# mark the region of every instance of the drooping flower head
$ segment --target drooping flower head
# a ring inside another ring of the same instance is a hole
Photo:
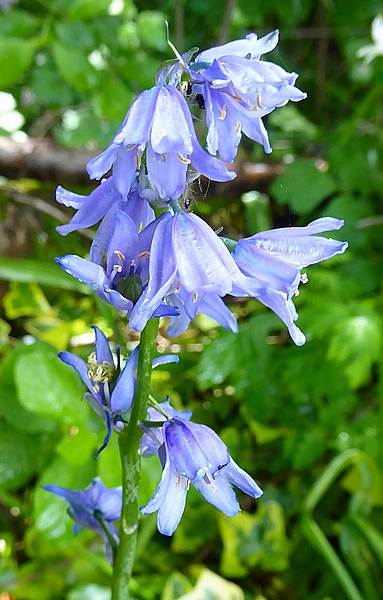
[[[197,171],[216,181],[229,181],[236,175],[227,170],[223,163],[206,153],[198,142],[189,108],[182,94],[172,85],[158,85],[141,93],[131,105],[120,129],[114,137],[110,146],[101,154],[88,163],[88,172],[91,178],[99,179],[113,167],[113,177],[125,182],[124,187],[119,186],[121,193],[127,193],[134,173],[145,151],[147,172],[149,181],[161,199],[175,199],[181,196],[185,190],[187,169],[190,164]]]
[[[128,214],[119,209],[113,216],[111,225],[105,223],[105,228],[97,234],[93,244],[89,261],[76,255],[68,255],[57,257],[56,261],[62,269],[83,283],[89,286],[101,299],[110,304],[124,316],[129,316],[134,306],[148,282],[148,265],[153,234],[161,219],[155,220],[139,233],[136,225]],[[160,303],[156,310],[148,316],[148,318],[167,315],[175,315],[179,313],[173,306],[165,306]]]
[[[242,132],[251,139],[262,144],[266,152],[271,152],[267,132],[261,119],[278,107],[285,105],[289,100],[298,101],[306,98],[306,94],[295,88],[296,74],[287,72],[277,65],[260,60],[260,56],[274,49],[278,42],[278,30],[260,39],[253,33],[240,40],[207,50],[197,55],[189,67],[193,92],[202,96],[205,110],[208,129],[207,140],[208,151],[213,155],[219,154],[222,159],[229,162],[234,160]]]
[[[259,289],[255,296],[260,301],[274,311],[285,323],[293,340],[298,345],[305,344],[305,336],[294,323],[298,316],[293,304],[292,299],[298,292],[299,283],[307,281],[307,276],[301,274],[301,269],[344,252],[348,246],[347,242],[343,242],[318,236],[316,234],[339,229],[343,226],[344,221],[329,217],[315,220],[304,227],[292,227],[275,229],[258,233],[251,237],[240,240],[236,245],[232,255],[235,261],[243,273],[254,280]]]
[[[142,425],[141,427],[144,432],[140,441],[140,454],[143,456],[148,456],[157,455],[159,448],[164,444],[163,427],[150,427]],[[168,397],[165,401],[159,404],[160,411],[154,407],[150,406],[147,412],[147,421],[160,423],[175,417],[186,420],[190,420],[192,416],[192,411],[180,411],[173,408],[170,404],[170,400]]]
[[[232,488],[232,484],[251,496],[257,499],[263,492],[253,479],[233,461],[226,446],[216,433],[207,426],[194,423],[175,417],[164,423],[163,428],[164,443],[159,452],[163,465],[163,474],[159,485],[154,495],[145,506],[140,509],[143,514],[147,514],[158,511],[157,523],[159,531],[165,535],[172,535],[178,525],[184,510],[187,492],[191,484],[202,494],[207,501],[227,515],[232,516],[237,515],[240,509],[236,496]]]
[[[123,428],[128,416],[133,400],[136,382],[136,373],[138,365],[138,347],[131,353],[122,370],[116,365],[106,336],[98,327],[94,327],[95,333],[95,351],[89,357],[87,362],[70,352],[60,352],[59,358],[77,371],[89,391],[86,395],[87,400],[95,412],[105,419],[107,433],[102,445],[98,451],[98,455],[105,448],[110,438],[113,426],[118,432]],[[154,359],[152,363],[153,368],[179,360],[177,355],[164,355]]]
[[[119,540],[118,533],[112,522],[118,521],[121,515],[122,501],[122,487],[110,488],[106,488],[100,478],[96,477],[85,490],[73,490],[54,485],[46,485],[43,489],[65,499],[69,505],[68,513],[75,520],[75,532],[84,529],[90,529],[102,536],[107,548],[107,554],[111,556],[111,549],[105,532],[100,522],[100,517],[117,544]]]

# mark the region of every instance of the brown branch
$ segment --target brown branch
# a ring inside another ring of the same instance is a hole
[[[60,147],[46,140],[32,138],[24,142],[18,142],[6,137],[0,137],[0,174],[10,178],[31,178],[41,180],[77,184],[85,184],[90,182],[86,172],[86,165],[88,161],[95,154],[87,151],[69,150]]]
[[[86,170],[86,163],[94,156],[96,152],[73,150],[62,148],[50,141],[32,138],[24,142],[17,142],[7,137],[0,137],[0,174],[6,177],[15,179],[24,178],[30,178],[45,181],[51,181],[65,185],[86,185],[90,183]],[[283,166],[278,163],[259,163],[241,162],[234,164],[233,168],[237,173],[237,177],[225,187],[228,193],[240,189],[247,189],[269,182],[282,172]]]

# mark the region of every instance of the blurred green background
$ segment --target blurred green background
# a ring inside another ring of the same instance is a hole
[[[306,101],[275,111],[266,121],[274,153],[266,158],[260,147],[244,140],[238,159],[238,180],[225,186],[195,187],[194,210],[216,228],[223,226],[227,235],[242,236],[272,226],[303,225],[323,214],[346,219],[338,238],[350,242],[347,254],[307,270],[309,281],[295,300],[308,341],[303,348],[294,347],[277,317],[254,301],[230,301],[240,321],[239,335],[228,334],[207,319],[198,319],[181,338],[169,341],[161,330],[160,349],[180,352],[180,365],[154,373],[154,388],[160,398],[169,392],[176,407],[192,407],[195,420],[212,426],[224,439],[235,459],[258,480],[266,493],[257,503],[241,495],[242,513],[228,520],[191,490],[182,522],[171,540],[156,533],[154,518],[142,519],[132,593],[137,600],[380,600],[383,596],[383,399],[382,394],[383,56],[368,62],[357,51],[371,44],[371,22],[383,7],[379,0],[277,0],[262,2],[243,0],[143,1],[123,0],[0,0],[0,280],[2,306],[0,316],[0,600],[108,600],[111,569],[94,534],[84,531],[74,536],[64,502],[40,489],[46,482],[81,489],[97,474],[111,487],[121,481],[115,438],[96,463],[92,458],[104,435],[103,425],[81,399],[82,388],[76,376],[56,358],[57,351],[68,348],[85,357],[91,350],[90,325],[96,324],[131,348],[138,336],[122,327],[112,310],[54,266],[53,256],[70,252],[85,256],[90,240],[81,232],[62,239],[53,228],[70,216],[53,202],[57,183],[87,194],[89,190],[83,171],[87,157],[108,143],[135,94],[152,83],[160,62],[172,57],[165,40],[164,19],[169,21],[172,40],[181,51],[196,46],[203,48],[256,31],[282,30],[280,45],[266,58],[300,74],[298,85],[309,94]],[[143,462],[142,503],[151,497],[161,473],[155,458]]]

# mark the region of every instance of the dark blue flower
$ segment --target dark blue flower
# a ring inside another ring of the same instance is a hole
[[[142,426],[144,433],[140,441],[140,454],[144,456],[149,456],[156,455],[164,442],[163,428],[155,427],[148,427]],[[158,405],[163,412],[159,412],[155,407],[149,407],[147,413],[147,421],[165,422],[166,418],[163,413],[169,418],[177,417],[186,420],[190,420],[192,413],[191,411],[180,411],[173,408],[170,404],[169,397],[163,402]]]
[[[75,531],[82,529],[90,529],[102,536],[107,547],[107,552],[110,557],[111,551],[106,534],[97,517],[102,519],[111,536],[117,544],[119,540],[117,530],[112,523],[120,519],[122,504],[122,487],[110,488],[106,488],[100,478],[95,478],[85,490],[74,490],[52,485],[47,485],[43,488],[52,493],[65,499],[69,505],[69,513],[75,522]]]
[[[76,370],[87,387],[89,391],[86,395],[87,400],[97,414],[105,419],[107,433],[104,441],[98,452],[98,454],[105,448],[110,438],[113,426],[118,432],[123,428],[133,401],[136,382],[136,373],[138,365],[138,356],[139,346],[131,353],[120,373],[115,363],[106,336],[98,327],[94,327],[96,340],[95,345],[95,352],[90,355],[87,362],[70,352],[61,352],[58,358]],[[160,365],[178,361],[178,355],[163,355],[153,360],[153,368]]]
[[[235,261],[243,273],[252,279],[257,288],[254,294],[257,299],[270,308],[285,322],[292,338],[297,345],[305,344],[305,337],[295,324],[298,315],[293,304],[292,299],[298,292],[299,283],[307,281],[307,277],[301,274],[301,269],[330,258],[345,251],[348,243],[317,236],[316,234],[328,231],[340,229],[345,223],[341,220],[327,217],[315,220],[305,227],[288,227],[261,232],[251,237],[240,240],[236,245],[232,255]]]
[[[245,39],[232,42],[200,53],[191,64],[189,70],[193,86],[193,92],[203,96],[208,128],[207,143],[208,151],[214,155],[218,154],[224,160],[230,162],[234,160],[242,132],[250,138],[262,144],[266,152],[271,152],[267,132],[261,119],[278,107],[285,105],[289,100],[300,101],[307,95],[295,87],[296,74],[287,72],[277,65],[260,60],[260,55],[274,49],[278,42],[278,30],[258,40],[256,34],[249,34]]]
[[[187,492],[191,483],[203,496],[206,500],[228,516],[236,516],[240,510],[236,496],[232,488],[232,484],[251,496],[257,499],[263,492],[253,479],[233,461],[226,446],[216,433],[206,426],[186,421],[176,417],[164,423],[163,428],[164,443],[161,447],[159,453],[163,463],[163,472],[161,481],[154,495],[145,506],[141,508],[143,515],[158,511],[158,517],[157,522],[159,531],[165,535],[172,535],[176,528],[183,514]]]
[[[124,121],[109,147],[100,155],[90,161],[88,171],[91,178],[99,179],[113,167],[113,176],[125,181],[127,190],[144,151],[146,148],[146,164],[149,180],[161,199],[179,198],[185,190],[188,165],[213,180],[222,181],[232,180],[235,174],[227,170],[224,164],[204,151],[197,140],[189,108],[182,94],[173,85],[158,85],[141,93],[135,100],[129,109]]]

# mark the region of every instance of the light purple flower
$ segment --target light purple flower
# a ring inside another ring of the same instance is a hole
[[[234,160],[242,132],[250,138],[262,144],[266,152],[271,152],[267,132],[261,119],[276,108],[285,105],[289,100],[298,101],[306,98],[306,94],[295,88],[296,74],[287,72],[277,65],[260,60],[260,55],[274,49],[278,42],[278,30],[258,40],[256,34],[250,34],[243,40],[234,41],[219,47],[210,49],[199,54],[189,68],[195,94],[203,94],[208,129],[207,140],[208,151],[213,155],[219,154],[220,158],[229,162]]]
[[[105,448],[109,441],[113,426],[118,432],[123,428],[134,398],[139,347],[137,346],[131,354],[122,370],[115,364],[106,335],[95,325],[95,352],[90,355],[87,362],[70,352],[59,352],[59,358],[77,371],[89,391],[86,395],[87,400],[95,412],[105,420],[107,432],[104,441],[97,454]],[[152,363],[153,368],[163,364],[178,362],[178,355],[164,355],[154,359]]]
[[[292,301],[293,296],[297,294],[300,282],[307,281],[307,277],[301,274],[301,269],[308,266],[328,259],[345,251],[348,243],[320,237],[315,234],[339,229],[343,226],[344,221],[329,217],[315,220],[305,227],[290,227],[271,230],[258,233],[251,237],[240,240],[236,245],[232,255],[235,261],[243,273],[252,279],[259,288],[255,295],[257,299],[270,308],[285,322],[292,338],[297,345],[305,344],[305,336],[295,324],[298,315]]]
[[[164,423],[163,428],[164,443],[159,453],[163,463],[163,474],[159,485],[154,495],[145,506],[140,509],[143,514],[149,514],[158,510],[157,522],[159,531],[165,535],[172,535],[179,523],[184,510],[187,492],[191,483],[202,495],[207,501],[227,515],[232,516],[237,515],[240,509],[237,499],[232,487],[234,485],[252,497],[257,498],[262,495],[262,491],[253,479],[233,461],[226,446],[216,433],[207,426],[186,421],[176,417]]]
[[[203,150],[197,139],[189,109],[183,95],[173,85],[158,85],[141,93],[132,104],[120,129],[115,136],[110,146],[101,154],[88,163],[88,172],[91,178],[99,179],[113,167],[113,175],[120,183],[117,187],[123,193],[129,190],[131,180],[144,151],[146,148],[146,165],[150,182],[161,199],[175,199],[183,194],[186,184],[186,175],[189,164],[198,172],[216,181],[227,181],[236,177],[234,173],[228,171],[222,162],[214,158]]]
[[[203,312],[215,319],[224,326],[236,331],[237,327],[235,319],[221,298],[232,291],[234,284],[250,293],[253,288],[251,280],[242,274],[223,242],[205,222],[196,215],[180,212],[175,214],[167,213],[161,216],[161,221],[156,227],[150,249],[148,284],[132,310],[129,323],[131,328],[141,331],[150,317],[165,299],[167,303],[177,307],[181,318],[181,325],[175,318],[172,329],[178,333],[185,328],[190,320],[199,312]],[[249,281],[250,287],[246,286]]]
[[[112,553],[106,534],[99,521],[97,515],[101,517],[114,540],[118,544],[119,540],[118,533],[112,522],[120,520],[122,505],[122,487],[110,488],[106,488],[99,477],[96,477],[85,490],[74,490],[52,485],[47,485],[42,488],[65,499],[69,505],[69,515],[75,520],[75,532],[84,529],[90,529],[102,536],[106,545],[108,557],[111,557]]]
[[[156,455],[160,447],[164,443],[163,428],[161,427],[148,427],[142,426],[144,433],[140,441],[140,454],[143,456],[149,456]],[[163,402],[158,405],[167,416],[169,418],[177,417],[184,420],[190,420],[192,415],[192,411],[179,411],[173,408],[170,404],[170,399],[168,398]],[[147,413],[147,421],[164,422],[166,421],[166,417],[154,407],[149,407]]]

